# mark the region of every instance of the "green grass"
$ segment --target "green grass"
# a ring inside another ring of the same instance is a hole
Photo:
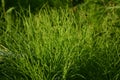
[[[53,9],[45,9],[41,10],[38,14],[34,15],[29,12],[29,16],[21,15],[16,16],[13,21],[13,17],[9,14],[6,14],[6,22],[3,24],[1,20],[0,27],[0,52],[5,55],[0,55],[0,80],[119,80],[120,78],[120,58],[119,60],[120,54],[120,41],[119,14],[118,15],[119,8],[115,9],[110,6],[109,10],[109,5],[106,7],[94,4],[89,6],[87,3],[80,6],[78,10],[74,13],[68,9],[61,9],[57,10]]]

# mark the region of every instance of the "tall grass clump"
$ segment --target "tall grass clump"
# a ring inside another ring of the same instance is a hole
[[[120,80],[120,58],[119,60],[120,53],[120,41],[119,16],[118,14],[119,8],[115,8],[109,4],[106,6],[102,6],[95,3],[87,2],[79,6],[77,12],[73,12],[69,9],[43,9],[38,13],[34,15],[28,10],[28,16],[22,15],[20,13],[16,13],[16,17],[12,18],[10,14],[6,18],[4,28],[0,28],[1,30],[0,39],[0,79],[5,80],[24,80],[22,79],[29,80]]]

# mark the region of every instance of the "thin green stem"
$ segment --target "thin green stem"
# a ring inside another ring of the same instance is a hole
[[[5,0],[1,0],[3,12],[3,13],[5,17]]]

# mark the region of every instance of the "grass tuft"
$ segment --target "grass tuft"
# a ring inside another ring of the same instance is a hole
[[[18,14],[17,13],[15,19],[10,13],[6,18],[5,24],[1,24],[0,25],[1,32],[0,35],[0,79],[5,80],[24,80],[22,79],[29,80],[120,80],[120,65],[119,67],[120,60],[119,58],[120,54],[120,36],[119,21],[118,8],[114,8],[97,5],[93,3],[93,5],[89,5],[87,3],[81,5],[76,12],[73,12],[68,9],[58,9],[60,10],[52,9],[46,9],[40,10],[40,12],[34,15],[29,12],[28,16]],[[87,4],[89,9],[85,8]],[[5,25],[2,28],[1,25]]]

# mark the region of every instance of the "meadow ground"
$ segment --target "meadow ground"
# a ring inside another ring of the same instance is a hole
[[[72,12],[71,10],[67,9],[58,9],[60,10],[52,9],[46,9],[40,10],[40,12],[34,15],[29,12],[29,16],[21,15],[17,12],[14,21],[10,14],[6,15],[5,22],[0,21],[0,80],[120,80],[120,20],[119,11],[120,7],[111,7],[110,5],[106,6],[102,6],[94,4],[89,5],[87,3],[80,6],[76,12]]]

